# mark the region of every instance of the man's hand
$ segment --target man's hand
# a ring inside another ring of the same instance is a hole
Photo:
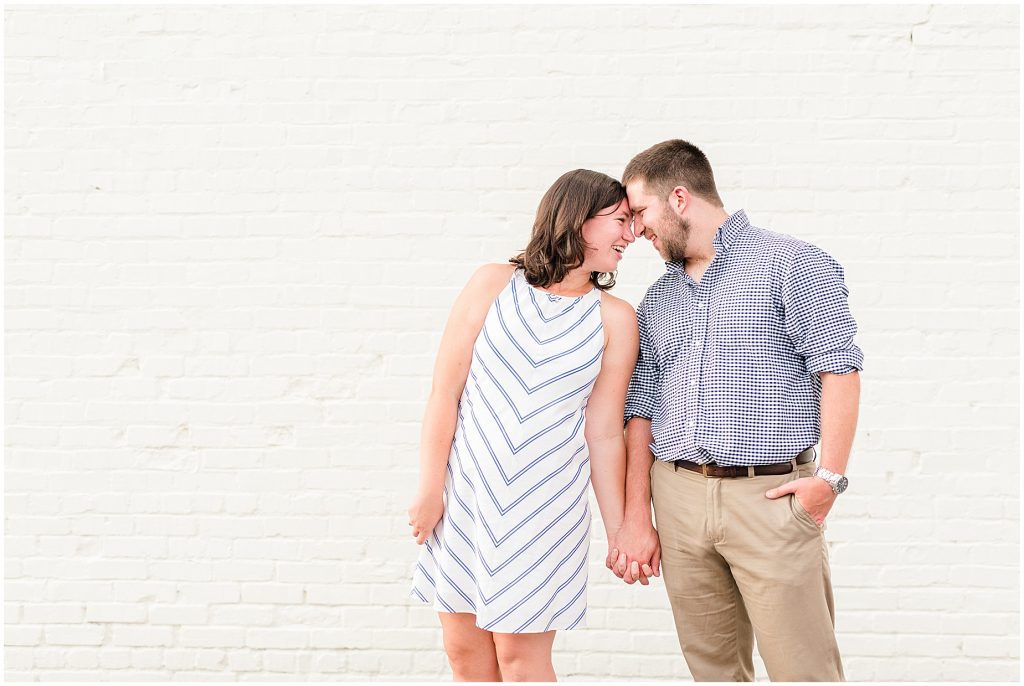
[[[815,521],[819,526],[823,524],[837,497],[828,483],[819,477],[803,477],[787,483],[778,488],[768,490],[765,495],[771,499],[776,499],[785,495],[792,493],[802,507]]]
[[[648,585],[650,576],[660,576],[660,542],[655,528],[649,524],[643,524],[627,519],[609,542],[610,549],[606,564],[618,578],[622,578],[628,585],[639,581],[643,585]]]

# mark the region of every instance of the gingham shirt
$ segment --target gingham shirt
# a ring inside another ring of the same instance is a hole
[[[715,256],[698,283],[685,273],[682,262],[666,262],[667,270],[648,290],[637,311],[640,334],[639,357],[626,395],[625,422],[635,416],[652,419],[652,453],[662,461],[684,460],[725,465],[755,465],[787,461],[820,440],[820,371],[844,375],[863,368],[863,354],[853,340],[857,327],[848,307],[842,267],[820,248],[801,240],[752,226],[743,210],[738,210],[719,229],[714,239]]]

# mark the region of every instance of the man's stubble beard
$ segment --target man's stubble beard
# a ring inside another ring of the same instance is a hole
[[[673,215],[667,217],[669,225],[669,232],[658,231],[657,235],[664,250],[663,257],[668,261],[684,262],[687,243],[691,228],[689,220]]]

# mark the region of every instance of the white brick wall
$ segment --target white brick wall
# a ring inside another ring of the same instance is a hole
[[[435,615],[405,598],[415,547],[407,538],[405,508],[414,487],[419,423],[446,310],[476,264],[502,260],[524,245],[535,207],[547,185],[568,168],[587,167],[618,176],[631,155],[667,137],[689,138],[709,153],[728,209],[745,208],[756,223],[816,242],[844,263],[867,358],[861,420],[850,472],[852,490],[841,498],[829,524],[840,640],[849,678],[857,680],[1015,680],[1019,677],[1018,310],[1019,11],[1016,7],[506,6],[175,7],[27,6],[6,9],[6,585],[6,677],[12,680],[239,679],[449,679]],[[663,587],[625,587],[597,563],[605,549],[595,526],[588,630],[558,636],[555,668],[565,680],[686,679]],[[616,292],[635,304],[663,267],[648,245],[639,245],[624,260]]]

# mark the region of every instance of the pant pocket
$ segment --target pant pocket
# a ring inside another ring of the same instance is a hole
[[[790,504],[791,510],[796,518],[812,526],[818,531],[823,531],[823,525],[819,525],[811,515],[806,510],[800,502],[795,493],[790,494]],[[792,473],[792,480],[794,481],[798,479],[813,476],[814,464],[813,462],[808,465],[800,465],[798,469]]]
[[[790,495],[790,505],[795,517],[811,525],[820,530],[821,528],[810,514],[805,509],[799,501],[795,493]]]

